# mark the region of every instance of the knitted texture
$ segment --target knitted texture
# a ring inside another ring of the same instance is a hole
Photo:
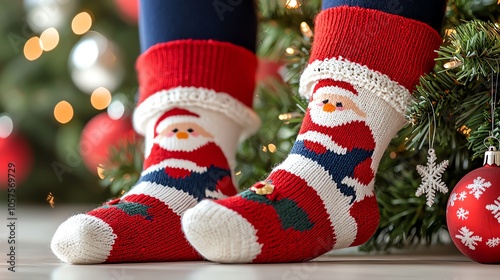
[[[342,57],[346,60],[365,66],[374,71],[385,74],[392,80],[412,91],[422,74],[431,70],[434,64],[434,59],[437,55],[434,51],[439,47],[442,41],[438,33],[427,25],[418,21],[369,9],[344,6],[323,11],[316,17],[315,39],[309,63],[316,61],[324,61],[325,59]]]
[[[433,55],[421,50],[431,51],[429,45],[435,45],[436,34],[432,28],[411,20],[373,10],[341,7],[324,11],[318,15],[316,36],[310,63],[301,80],[301,93],[311,98],[298,136],[288,157],[270,173],[267,179],[234,197],[217,201],[206,200],[186,212],[182,219],[182,226],[188,240],[202,256],[210,260],[220,262],[253,262],[258,263],[307,261],[331,250],[359,245],[367,241],[376,230],[379,220],[378,206],[374,192],[374,180],[380,159],[390,140],[405,123],[403,112],[410,93],[420,74],[431,69]],[[417,28],[414,34],[404,40],[398,40],[402,35],[397,31]],[[404,52],[392,52],[407,49],[416,50],[411,55]],[[363,31],[372,34],[359,42],[358,37],[363,37]],[[411,59],[403,64],[399,59]],[[393,72],[393,67],[404,73]],[[395,47],[389,43],[403,45]]]
[[[252,52],[244,48],[228,43],[209,40],[178,40],[153,46],[139,57],[137,64],[139,87],[138,105],[134,114],[134,127],[139,133],[144,134],[145,125],[149,119],[156,117],[167,109],[178,106],[195,106],[220,111],[232,119],[239,115],[236,120],[244,128],[246,137],[258,129],[260,123],[258,118],[251,108],[253,100],[255,85],[255,76],[257,65],[257,58]],[[204,90],[193,92],[192,88]]]
[[[131,190],[120,198],[107,202],[102,206],[87,213],[73,216],[61,225],[54,235],[51,246],[52,250],[62,261],[72,263],[83,263],[191,260],[202,259],[187,242],[181,230],[180,218],[183,213],[204,198],[223,198],[236,194],[231,168],[234,163],[235,147],[240,131],[238,125],[220,113],[197,108],[184,109],[175,108],[166,112],[148,126],[146,137],[146,158],[144,164],[144,169],[138,182]],[[221,126],[214,127],[212,122],[217,123]]]
[[[250,75],[247,68],[241,73],[248,77],[235,77],[228,69],[235,69],[237,54],[242,55],[238,47],[211,41],[200,42],[182,41],[155,46],[139,59],[138,68],[141,85],[139,104],[134,113],[137,128],[145,135],[145,154],[144,169],[137,184],[119,199],[112,200],[85,214],[75,215],[59,226],[52,240],[51,247],[54,254],[66,263],[102,263],[159,261],[202,260],[200,256],[187,241],[181,229],[181,215],[204,198],[220,199],[235,195],[236,191],[233,171],[237,142],[259,125],[251,122],[255,114],[250,109],[254,86],[251,81],[254,74]],[[227,79],[221,76],[229,75],[241,83],[241,91],[236,91],[234,85],[226,85]],[[243,56],[241,64],[252,68],[251,63]],[[210,50],[203,56],[193,53],[197,50]],[[178,66],[168,65],[164,60],[177,62]],[[192,60],[193,56],[203,60],[197,64]],[[247,119],[236,117],[239,112]],[[253,126],[249,131],[247,123]],[[219,71],[217,76],[213,71]]]

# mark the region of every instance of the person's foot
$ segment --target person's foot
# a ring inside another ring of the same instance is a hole
[[[212,261],[227,263],[253,262],[257,263],[276,262],[292,262],[309,260],[333,249],[359,245],[367,241],[376,230],[379,220],[378,206],[374,192],[374,178],[381,156],[392,138],[405,122],[403,114],[412,89],[423,72],[430,70],[433,64],[433,50],[439,46],[440,40],[439,35],[427,25],[411,20],[373,10],[349,7],[328,9],[318,15],[311,61],[301,77],[301,93],[311,99],[297,139],[288,157],[269,174],[268,178],[236,196],[216,201],[206,199],[183,215],[182,226],[188,240],[201,255]],[[359,38],[371,34],[372,38]]]
[[[134,114],[134,125],[139,132],[145,135],[145,154],[144,169],[137,184],[121,198],[110,201],[88,213],[75,215],[59,226],[51,242],[51,249],[58,258],[67,263],[96,263],[201,260],[202,258],[187,241],[181,229],[181,215],[204,198],[219,199],[237,194],[232,168],[235,163],[235,151],[239,139],[255,131],[259,124],[258,118],[249,108],[251,104],[245,104],[215,86],[204,89],[199,82],[210,78],[217,79],[219,74],[227,75],[218,82],[233,78],[238,82],[250,84],[254,76],[238,77],[239,63],[242,59],[255,60],[253,53],[229,44],[210,41],[182,41],[153,47],[140,58],[138,66],[141,85],[148,87],[140,93],[138,106]],[[182,63],[199,59],[204,51],[210,52],[214,65],[210,65],[210,59],[203,57],[203,62],[192,65],[192,69]],[[253,88],[248,89],[242,88],[238,94],[253,94]],[[182,84],[178,87],[170,88],[169,82]],[[199,86],[195,87],[181,86],[185,83]],[[175,67],[175,62],[180,63],[184,68]],[[224,73],[210,71],[215,67]],[[226,73],[232,71],[236,73],[231,76]],[[249,61],[250,68],[255,64]],[[160,77],[152,75],[159,72]],[[227,64],[223,66],[220,60]]]

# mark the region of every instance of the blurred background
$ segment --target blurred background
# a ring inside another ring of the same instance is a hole
[[[21,1],[2,1],[0,11],[0,124],[0,166],[7,166],[7,161],[15,162],[18,188],[18,199],[19,203],[96,202],[110,196],[108,189],[100,186],[96,163],[101,161],[109,145],[131,129],[128,117],[137,86],[134,68],[135,59],[139,53],[137,26],[137,1],[122,1],[25,0]],[[6,171],[0,177],[0,187],[4,190],[7,186]],[[82,134],[85,127],[87,132]]]

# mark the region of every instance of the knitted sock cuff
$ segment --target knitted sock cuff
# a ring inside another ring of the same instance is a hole
[[[380,72],[412,92],[421,75],[431,70],[434,65],[435,51],[440,45],[442,40],[437,32],[429,26],[418,21],[374,10],[356,7],[341,6],[322,11],[316,18],[315,40],[309,63],[331,59],[337,59],[341,58],[365,66],[374,71]]]
[[[136,65],[139,83],[139,91],[138,102],[133,119],[135,129],[141,134],[145,133],[146,124],[150,119],[174,106],[196,106],[217,111],[223,113],[244,127],[246,137],[258,129],[260,122],[252,108],[255,86],[255,76],[257,65],[256,55],[244,48],[228,43],[209,40],[178,40],[153,46],[139,57]]]

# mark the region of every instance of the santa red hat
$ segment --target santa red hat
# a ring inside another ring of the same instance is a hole
[[[347,82],[358,88],[364,88],[368,91],[375,93],[401,114],[404,114],[410,95],[421,75],[431,70],[434,64],[435,52],[442,42],[440,35],[429,25],[415,20],[375,10],[356,7],[342,6],[322,11],[316,18],[315,33],[315,38],[309,63],[301,77],[299,92],[308,99],[313,92],[314,88],[319,80],[328,79]]]
[[[191,122],[195,121],[201,117],[197,114],[192,112],[185,109],[178,108],[174,108],[174,109],[169,110],[161,115],[158,119],[155,124],[155,132],[154,134],[155,136],[161,131],[167,127],[171,124],[175,122],[177,123],[182,122]],[[172,121],[166,122],[163,121],[167,119],[167,118]]]
[[[342,81],[338,81],[331,79],[322,79],[317,82],[314,87],[313,92],[313,96],[321,89],[323,89],[328,88],[326,89],[335,88],[340,89],[340,91],[335,92],[338,93],[347,92],[348,94],[346,95],[353,95],[357,96],[358,95],[358,91],[353,87],[353,85],[347,82]]]
[[[134,113],[133,120],[134,126],[138,133],[145,134],[146,126],[148,121],[159,116],[167,110],[177,107],[198,107],[220,112],[225,114],[243,127],[244,132],[243,138],[255,132],[260,124],[260,120],[252,109],[255,85],[255,74],[257,66],[257,59],[254,53],[242,47],[228,43],[209,40],[179,40],[170,42],[158,44],[150,48],[139,57],[136,65],[139,83],[139,90],[138,103]]]

